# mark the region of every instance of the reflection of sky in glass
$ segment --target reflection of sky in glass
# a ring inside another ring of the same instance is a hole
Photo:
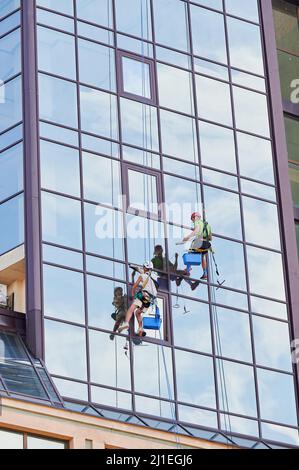
[[[164,175],[165,195],[165,200],[167,201],[166,212],[166,219],[179,225],[184,225],[188,227],[192,226],[191,215],[194,211],[201,211],[201,193],[199,184],[179,178],[166,175]]]
[[[242,197],[243,205],[246,241],[254,244],[268,247],[274,249],[281,250],[277,208],[276,206],[253,198]]]
[[[127,236],[128,258],[130,263],[143,264],[145,260],[151,260],[154,253],[154,248],[156,245],[160,245],[165,248],[164,224],[159,222],[135,216],[127,215]],[[164,250],[164,257],[166,254]]]
[[[256,74],[262,75],[264,74],[263,59],[260,28],[259,27],[246,22],[231,18],[228,18],[228,26],[229,46],[231,62],[231,66],[250,71]]]
[[[254,313],[258,313],[267,316],[275,317],[281,319],[287,319],[287,311],[286,304],[276,302],[252,296],[251,297],[251,304],[252,312]]]
[[[90,358],[90,367],[91,381],[100,384],[127,389],[131,389],[130,370],[130,364],[122,349],[126,342],[125,338],[115,337],[114,341],[111,341],[108,334],[89,330]]]
[[[179,69],[158,63],[157,67],[159,94],[159,104],[165,107],[183,112],[187,114],[194,114],[193,95],[192,75],[189,73]]]
[[[237,134],[239,158],[240,172],[243,176],[273,184],[274,180],[272,153],[271,142],[267,140],[262,139],[239,132]]]
[[[214,288],[215,297],[216,303],[223,305],[224,305],[237,308],[244,310],[248,310],[248,300],[247,295],[231,291],[223,288],[217,289]]]
[[[269,137],[270,133],[268,111],[266,96],[247,90],[234,86],[233,89],[236,120],[236,125],[238,129],[254,133],[262,136]]]
[[[256,403],[255,387],[253,369],[252,367],[231,362],[225,361],[217,361],[218,387],[221,409],[233,413],[255,417],[257,416]],[[227,396],[228,404],[223,400]]]
[[[92,402],[101,405],[115,407],[123,409],[132,410],[131,396],[130,394],[116,391],[108,389],[92,386],[91,389],[91,398]]]
[[[258,4],[257,0],[248,0],[245,2],[240,2],[240,0],[225,0],[226,12],[229,14],[247,19],[252,21],[259,22],[259,17]]]
[[[61,396],[78,400],[81,400],[88,401],[88,396],[87,385],[80,383],[61,379],[55,378],[53,378],[55,384],[58,389]]]
[[[216,413],[210,411],[198,409],[193,407],[183,406],[185,405],[179,405],[178,410],[179,408],[179,417],[180,421],[192,424],[195,424],[207,427],[217,428],[217,417]]]
[[[84,328],[77,327],[48,320],[45,320],[45,350],[46,364],[49,371],[53,374],[77,379],[82,380],[86,380],[86,355],[85,332]]]
[[[163,357],[162,347],[157,345],[147,344],[148,345],[136,346],[134,348],[134,373],[135,391],[163,398],[172,399],[173,397],[173,379],[172,366],[171,351],[169,348],[163,347],[164,352],[164,358]],[[168,390],[167,381],[169,381],[170,387],[170,391]],[[164,363],[164,359],[165,358],[165,366]]]
[[[176,350],[175,352],[177,380],[178,400],[187,403],[214,408],[215,406],[215,393],[214,382],[213,363],[211,358],[187,352]]]
[[[242,418],[221,414],[221,426],[223,430],[228,431],[228,430],[239,434],[243,434],[253,436],[259,436],[258,423],[257,421]]]
[[[273,297],[279,300],[285,300],[285,292],[282,262],[282,258],[280,254],[248,246],[247,249],[250,288],[252,293],[267,297]]]
[[[85,323],[84,292],[83,275],[74,271],[66,270],[49,266],[44,266],[44,273],[43,277],[44,287],[44,315],[79,323]]]
[[[275,440],[273,441],[283,442],[294,445],[299,446],[299,437],[298,430],[280,426],[275,425],[266,423],[262,423],[262,436],[264,439]]]
[[[157,120],[157,112],[156,108],[140,103],[134,101],[121,98],[122,136],[124,142],[148,149],[154,151],[159,151]]]
[[[159,43],[170,46],[173,48],[180,49],[185,51],[189,51],[189,43],[187,27],[187,6],[185,3],[178,0],[154,0],[153,3],[154,8],[155,32],[156,41]]]
[[[224,23],[223,15],[191,5],[192,30],[193,36],[193,42],[194,54],[217,62],[226,63],[227,59],[226,45]]]
[[[233,131],[213,125],[202,122],[200,122],[200,144],[202,164],[211,167],[230,172],[236,173],[235,146]]]
[[[80,82],[100,88],[112,91],[115,91],[116,86],[115,83],[115,65],[114,50],[99,44],[81,39],[78,39],[79,51]]]
[[[37,30],[38,38],[38,55],[39,69],[53,74],[58,75],[75,80],[76,78],[75,42],[74,37],[51,29],[38,26]]]
[[[222,190],[206,186],[204,187],[205,197],[205,206],[207,218],[212,228],[212,232],[215,233],[236,239],[242,239],[241,220],[239,200],[239,195]]]
[[[196,76],[197,99],[198,103],[199,116],[202,118],[230,126],[232,125],[231,95],[229,85],[215,80],[200,76]]]
[[[130,0],[130,7],[128,8],[127,0],[116,0],[115,4],[116,6],[116,21],[117,29],[120,31],[149,40],[153,39],[152,38],[151,29],[151,19],[150,4],[149,0]]]
[[[1,176],[0,187],[0,201],[5,199],[14,194],[15,194],[23,189],[23,147],[21,143],[1,153],[0,162],[0,172]]]
[[[77,12],[77,16],[82,19],[108,27],[112,28],[112,4],[111,0],[101,0],[100,2],[97,0],[76,0]]]
[[[132,59],[128,57],[122,57],[123,77],[124,87],[124,91],[127,93],[131,93],[151,100],[150,77],[150,68],[149,64],[141,61]]]
[[[221,349],[216,345],[216,351],[218,355],[229,358],[251,362],[252,358],[251,340],[249,318],[247,314],[218,307],[213,311],[214,327],[214,333],[218,342],[220,341]]]
[[[261,414],[262,419],[290,425],[298,425],[297,421],[295,401],[293,376],[264,370],[258,369],[258,376],[259,394]]]
[[[255,343],[256,361],[259,365],[284,370],[291,372],[292,370],[289,327],[288,324],[267,319],[261,317],[253,316],[253,327]]]
[[[174,345],[203,352],[211,353],[211,331],[210,322],[209,305],[194,301],[180,299],[179,297],[178,302],[181,308],[177,309],[173,308],[172,313],[174,336]],[[172,305],[176,305],[176,297],[172,297]],[[189,313],[185,314],[183,308],[183,304]]]
[[[152,399],[146,397],[142,397],[137,395],[135,397],[135,403],[136,411],[139,412],[144,413],[169,419],[174,419],[174,404],[160,400]]]
[[[198,159],[196,135],[195,123],[194,119],[174,113],[161,110],[161,122],[162,144],[162,150],[164,154],[170,155],[179,158],[179,159],[197,163]]]
[[[245,274],[244,257],[243,246],[237,243],[214,237],[213,240],[213,247],[218,267],[222,276],[226,281],[225,286],[237,289],[246,291],[246,283]],[[214,283],[217,276],[214,273]]]

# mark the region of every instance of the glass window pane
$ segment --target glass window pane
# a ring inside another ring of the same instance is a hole
[[[200,143],[202,164],[208,166],[234,173],[236,173],[236,168],[235,145],[233,131],[217,126],[201,122],[200,123]]]
[[[81,39],[78,40],[79,54],[79,65],[80,69],[79,74],[80,78],[80,82],[115,92],[116,85],[115,84],[115,65],[114,50],[105,46]]]
[[[228,422],[229,424],[229,431],[232,432],[245,435],[258,437],[259,435],[258,425],[258,421],[251,420],[227,415],[221,414],[221,427],[224,431],[228,432]]]
[[[276,36],[277,45],[279,49],[286,50],[294,54],[299,54],[299,38],[298,19],[297,6],[289,2],[282,0],[272,0],[273,7],[274,19],[275,24]]]
[[[296,208],[298,208],[299,206],[299,168],[297,165],[289,164],[289,174],[291,185],[293,199],[293,203]]]
[[[1,231],[0,238],[0,254],[3,254],[20,245],[24,242],[24,218],[23,195],[16,197],[1,205],[0,206],[0,220],[5,221],[5,225],[6,229]]]
[[[113,27],[113,23],[112,8],[111,0],[101,0],[100,2],[97,0],[76,0],[77,14],[78,18],[83,19],[92,23],[97,23],[104,26],[111,28]]]
[[[78,139],[78,133],[55,125],[49,124],[40,121],[40,136],[63,143],[78,147],[79,146]]]
[[[288,149],[288,157],[289,161],[292,161],[299,165],[299,120],[297,119],[293,119],[293,118],[289,116],[285,116],[285,124],[287,141]]]
[[[42,24],[72,33],[74,33],[74,20],[58,14],[50,12],[45,10],[37,9],[37,22]]]
[[[258,4],[257,0],[248,0],[245,2],[241,2],[238,0],[225,0],[226,13],[247,19],[249,20],[259,22],[259,15]]]
[[[64,197],[58,196],[44,192],[42,195],[42,199],[43,239],[44,241],[66,246],[77,249],[82,249],[81,205],[80,202]]]
[[[90,362],[90,369],[91,381],[99,384],[131,390],[130,363],[124,353],[123,348],[126,339],[119,337],[115,337],[114,341],[111,341],[108,334],[103,333],[91,330],[89,330]],[[142,367],[140,372],[142,374]]]
[[[256,399],[255,385],[253,368],[249,366],[226,361],[217,360],[218,389],[220,402],[220,408],[225,411],[232,413],[255,417],[257,416]]]
[[[69,15],[73,15],[73,0],[63,0],[63,2],[60,0],[38,0],[36,5],[40,6],[57,11],[58,12],[64,13]]]
[[[238,191],[238,181],[236,177],[219,172],[208,169],[203,168],[203,182],[211,184],[217,186],[221,186],[234,191]]]
[[[213,363],[211,358],[187,352],[176,350],[175,352],[176,364],[178,399],[179,401],[196,405],[215,408],[215,391],[213,367]]]
[[[259,365],[292,372],[292,368],[289,327],[288,324],[260,317],[253,316],[253,326],[255,342],[256,361]]]
[[[266,92],[266,88],[265,79],[246,73],[236,70],[232,69],[232,82],[239,85],[257,90],[265,93]]]
[[[81,124],[82,129],[88,132],[96,134],[116,140],[118,139],[117,112],[117,106],[116,97],[110,94],[85,87],[80,87]]]
[[[197,98],[199,114],[201,118],[216,122],[230,126],[232,125],[231,96],[229,85],[215,80],[200,76],[196,76]]]
[[[133,351],[134,355],[134,379],[136,392],[143,393],[163,398],[173,399],[173,379],[172,362],[171,349],[163,346],[148,344],[147,347],[135,346]],[[151,367],[144,367],[147,363]]]
[[[19,433],[15,433],[13,432],[0,429],[0,449],[7,449],[5,450],[12,449],[23,449],[23,434]]]
[[[83,178],[84,198],[88,200],[97,202],[121,208],[122,204],[121,197],[121,188],[120,165],[119,163],[113,160],[88,153],[83,153]]]
[[[141,150],[126,146],[123,146],[123,159],[136,164],[141,164],[146,167],[149,167],[153,169],[157,169],[160,170],[161,168],[160,160],[160,156],[144,150],[143,151]]]
[[[191,5],[192,28],[193,40],[193,46],[194,54],[203,57],[216,61],[216,62],[227,63],[226,39],[225,36],[224,19],[223,15],[201,8]]]
[[[215,233],[236,239],[242,239],[241,219],[239,197],[238,195],[227,191],[205,186],[204,188],[206,205],[205,207],[207,220],[208,219],[214,233]]]
[[[174,413],[174,403],[164,401],[135,395],[135,407],[137,412],[144,413],[146,409],[146,414],[152,415],[158,417],[163,417],[167,419],[173,419]]]
[[[116,0],[116,25],[118,30],[150,41],[152,38],[152,33],[150,1],[148,0],[130,0],[130,8],[128,8],[127,0]]]
[[[159,103],[161,106],[180,111],[187,114],[194,114],[193,95],[193,87],[191,74],[182,70],[157,63],[157,67],[159,92]]]
[[[105,44],[113,46],[114,44],[114,37],[112,32],[94,25],[91,25],[81,21],[77,21],[77,26],[78,36],[82,36]]]
[[[148,99],[154,99],[151,95],[151,86],[150,67],[149,63],[136,60],[122,55],[122,64],[123,80],[124,92],[138,96]]]
[[[264,74],[263,58],[260,28],[252,24],[232,18],[228,18],[228,27],[229,45],[231,64],[234,67],[252,72],[260,75]],[[240,37],[242,37],[242,41],[240,41]]]
[[[50,245],[43,244],[43,260],[50,263],[57,264],[68,267],[80,270],[83,270],[83,257],[82,253],[78,253],[70,250],[63,249]]]
[[[267,420],[285,424],[297,426],[296,406],[295,401],[293,376],[274,372],[260,369],[257,370],[258,376],[259,396],[260,404],[261,418]]]
[[[88,401],[88,398],[87,385],[77,382],[55,378],[53,378],[53,380],[55,384],[58,389],[60,394],[62,397],[71,398],[81,401]]]
[[[22,82],[20,77],[19,77],[5,84],[0,84],[0,133],[18,123],[22,120],[22,92],[21,88]]]
[[[123,321],[129,306],[128,303],[128,297],[126,293],[126,286],[117,282],[93,276],[87,276],[87,291],[88,311],[89,325],[99,328],[109,330],[113,330],[115,322],[111,317],[111,314],[116,312],[121,316]]]
[[[90,204],[85,204],[85,226],[86,248],[88,252],[104,256],[121,260],[124,258],[123,233],[123,222],[122,215],[120,212],[110,209]]]
[[[76,272],[50,266],[44,266],[43,274],[44,292],[44,315],[47,316],[78,323],[85,323],[84,290],[83,275]]]
[[[157,112],[156,108],[140,103],[134,101],[121,98],[121,109],[122,133],[123,141],[126,143],[138,146],[153,151],[159,151],[157,117]]]
[[[41,140],[40,145],[41,178],[41,187],[58,192],[80,197],[80,176],[79,151],[71,148],[55,144]]]
[[[166,175],[164,175],[165,195],[167,204],[166,207],[166,219],[179,225],[191,227],[191,222],[190,218],[192,213],[201,207],[201,193],[199,184],[179,178]]]
[[[251,338],[249,318],[247,314],[232,310],[224,309],[216,306],[213,310],[213,317],[215,326],[216,348],[217,355],[246,362],[252,362],[252,357]],[[221,350],[218,350],[217,343],[221,344]]]
[[[196,72],[200,74],[206,75],[227,81],[229,81],[228,68],[224,66],[216,64],[215,63],[200,59],[196,58],[194,60],[195,73]]]
[[[195,120],[185,116],[161,110],[160,114],[161,118],[162,146],[163,153],[169,155],[174,156],[182,160],[190,161],[194,163],[198,163],[198,153],[196,133]]]
[[[282,319],[286,320],[288,317],[286,304],[272,301],[252,296],[251,297],[251,306],[252,312],[275,318]]]
[[[43,74],[39,74],[40,118],[71,127],[78,128],[77,101],[77,92],[76,85],[67,81],[47,76]],[[61,98],[63,95],[63,101]]]
[[[241,189],[242,193],[247,194],[265,199],[275,202],[277,201],[276,190],[274,187],[268,186],[250,181],[250,180],[241,179]]]
[[[238,155],[241,175],[249,177],[253,179],[260,180],[274,185],[274,177],[271,142],[267,140],[262,139],[238,132],[237,134],[238,146]]]
[[[220,289],[214,289],[215,293],[215,300],[217,304],[244,310],[247,311],[248,309],[248,300],[247,295],[232,291],[222,288],[218,288]]]
[[[153,257],[155,245],[161,245],[165,252],[165,245],[164,224],[157,221],[131,215],[127,215],[127,236],[128,258],[130,263],[142,265],[145,260],[151,260]]]
[[[82,142],[82,147],[87,150],[97,153],[110,156],[116,158],[120,158],[120,152],[119,145],[111,141],[92,136],[90,136],[85,134],[81,134]]]
[[[188,69],[190,70],[192,68],[191,65],[191,59],[188,55],[158,46],[156,46],[156,59],[159,61],[164,62]]]
[[[24,185],[23,180],[23,145],[19,144],[0,154],[0,172],[1,176],[0,187],[0,201],[5,199],[18,192],[22,190]]]
[[[81,380],[87,380],[86,359],[86,336],[85,329],[80,327],[65,324],[49,320],[45,320],[45,354],[47,369],[53,374]]]
[[[288,428],[267,423],[262,423],[262,436],[264,439],[268,439],[273,441],[282,442],[289,444],[294,445],[298,447],[299,445],[299,437],[298,430],[292,428]]]
[[[0,6],[0,18],[1,18],[7,15],[13,11],[20,7],[20,0],[8,0],[4,3],[2,2]]]
[[[17,27],[19,25],[20,25],[21,20],[20,11],[19,11],[8,17],[5,19],[1,20],[0,25],[0,36],[3,36],[10,31],[11,31]]]
[[[255,294],[284,301],[285,299],[284,274],[283,273],[282,258],[280,254],[248,246],[247,250],[250,280],[251,292]]]
[[[212,8],[220,10],[223,10],[223,1],[221,0],[192,0],[193,2],[194,3]]]
[[[40,70],[72,79],[76,79],[75,43],[75,38],[70,35],[66,34],[46,28],[38,27],[37,30],[38,56],[38,66]]]
[[[211,343],[211,333],[210,320],[209,305],[186,299],[177,298],[173,296],[172,299],[172,314],[174,334],[174,345],[203,352],[211,353],[212,348]],[[189,314],[185,314],[184,306],[185,307]],[[176,307],[179,303],[179,308]]]
[[[110,260],[105,259],[92,256],[86,256],[86,268],[87,272],[109,277],[119,279],[126,281],[126,274],[125,265],[120,263],[114,262]]]
[[[180,421],[192,424],[196,423],[206,427],[213,428],[217,429],[218,425],[217,424],[217,417],[216,413],[209,411],[181,405],[179,405],[179,417]]]
[[[23,128],[22,124],[19,125],[7,131],[0,135],[0,149],[1,151],[6,148],[10,146],[14,143],[22,139],[23,135]]]
[[[233,87],[234,101],[235,105],[236,123],[238,129],[247,131],[262,136],[269,137],[270,135],[268,109],[266,96],[237,87]]]
[[[56,441],[48,439],[42,438],[38,438],[30,436],[28,436],[27,439],[27,448],[30,449],[47,449],[51,450],[58,449],[65,449],[67,445],[63,442]]]
[[[155,30],[156,42],[167,45],[173,48],[182,50],[189,51],[188,25],[187,10],[187,6],[185,3],[178,0],[154,0],[153,3],[154,8]],[[168,21],[170,17],[172,21]]]
[[[243,246],[239,243],[232,242],[219,238],[213,237],[213,250],[215,251],[215,255],[218,267],[222,276],[226,280],[225,285],[226,287],[246,291],[245,267],[244,262],[244,253]],[[229,254],[229,268],[228,265],[228,252]],[[214,273],[214,283],[216,278]],[[235,307],[239,308],[238,306]]]
[[[133,209],[139,209],[142,211],[158,214],[158,184],[157,177],[155,176],[136,171],[130,170],[129,168],[128,173],[129,197],[129,207]]]
[[[271,248],[277,250],[281,250],[280,235],[278,217],[277,206],[251,198],[245,197],[242,197],[243,205],[246,241],[250,243]]]
[[[0,76],[2,81],[6,81],[11,77],[18,74],[21,70],[21,50],[20,29],[19,29],[0,39]]]
[[[132,410],[132,399],[131,394],[127,393],[120,392],[116,390],[114,390],[97,387],[92,386],[91,389],[92,402],[98,404],[108,406],[115,408],[125,409],[128,410]]]

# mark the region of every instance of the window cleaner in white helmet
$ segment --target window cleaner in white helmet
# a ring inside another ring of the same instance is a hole
[[[157,286],[155,282],[151,277],[153,266],[152,262],[146,262],[143,266],[143,273],[141,273],[137,280],[134,284],[132,290],[132,295],[134,299],[132,304],[128,310],[126,316],[125,321],[118,330],[119,334],[124,330],[129,329],[129,323],[135,311],[136,318],[139,326],[138,331],[139,336],[145,336],[146,334],[143,328],[142,315],[148,311],[151,306],[155,303],[157,295]]]

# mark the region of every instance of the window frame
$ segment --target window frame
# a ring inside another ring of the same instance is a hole
[[[151,169],[136,165],[132,163],[122,163],[122,169],[123,191],[125,198],[125,213],[132,215],[146,218],[152,220],[160,221],[164,221],[163,199],[162,182],[162,178],[160,172]],[[142,175],[155,177],[157,182],[157,196],[158,212],[154,213],[147,210],[138,209],[130,206],[130,194],[129,175],[129,171],[133,171],[142,174]]]
[[[157,105],[157,88],[155,68],[155,61],[147,57],[141,56],[133,53],[118,49],[116,52],[117,86],[120,96],[131,99],[139,101],[145,104],[152,105]],[[123,58],[129,58],[129,59],[149,65],[149,72],[150,88],[151,98],[147,98],[136,94],[125,91],[124,81],[123,64]]]

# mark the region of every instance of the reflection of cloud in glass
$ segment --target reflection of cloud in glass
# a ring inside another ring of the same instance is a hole
[[[192,77],[190,73],[179,69],[158,63],[157,66],[158,79],[159,95],[159,101],[160,105],[165,107],[183,112],[187,114],[194,114]]]
[[[214,237],[212,244],[215,251],[215,255],[218,267],[222,276],[226,281],[224,286],[246,291],[245,267],[244,262],[244,253],[242,244],[237,243]],[[214,283],[217,276],[214,273]],[[210,259],[210,263],[212,262]]]
[[[283,271],[282,264],[282,259],[280,254],[248,246],[247,249],[250,289],[252,293],[267,297],[273,297],[279,300],[285,301],[285,292]]]
[[[54,382],[58,389],[61,396],[78,400],[82,401],[80,400],[88,401],[88,396],[87,385],[85,384],[80,383],[61,379],[55,378],[53,378]]]
[[[217,414],[213,412],[205,410],[195,408],[181,405],[179,405],[179,420],[183,422],[204,426],[206,427],[217,428]]]
[[[263,59],[260,28],[259,27],[243,21],[232,18],[228,18],[228,30],[230,50],[231,65],[238,68],[250,71],[254,73],[262,75],[264,74]]]
[[[294,380],[292,375],[283,374],[265,370],[258,369],[258,381],[261,416],[262,419],[296,426],[297,422],[296,408],[294,390]]]
[[[82,129],[88,132],[108,137],[115,140],[118,138],[117,119],[117,107],[116,98],[114,95],[85,87],[80,87],[81,122]]]
[[[243,197],[243,205],[246,241],[254,244],[268,247],[274,249],[281,250],[277,208],[276,206],[253,198]]]
[[[270,183],[274,184],[274,178],[272,154],[271,142],[267,140],[259,138],[238,132],[237,134],[239,158],[240,170],[242,176],[248,177]]]
[[[262,423],[262,435],[264,439],[273,440],[279,442],[283,442],[294,445],[299,446],[299,437],[298,430],[266,423]]]
[[[180,49],[185,51],[189,51],[189,41],[187,29],[188,22],[187,15],[187,6],[185,3],[178,0],[154,0],[153,4],[154,8],[155,31],[156,41],[159,43],[164,44],[176,49]]]
[[[219,304],[237,308],[244,310],[248,310],[248,299],[246,294],[243,294],[231,291],[226,289],[221,288],[219,289],[214,289],[215,297],[216,302]]]
[[[53,374],[81,380],[87,380],[86,359],[85,329],[48,320],[45,320],[45,348],[46,364],[49,371]]]
[[[243,130],[267,137],[270,137],[269,119],[267,101],[266,96],[247,90],[234,86],[233,89],[236,120],[236,125],[238,129]]]
[[[257,421],[227,415],[221,414],[221,426],[223,430],[235,432],[235,433],[258,437],[259,435],[258,425]]]
[[[200,122],[200,143],[202,164],[222,170],[230,172],[236,173],[235,146],[233,131],[213,125],[202,122]]]
[[[213,363],[211,358],[187,352],[176,350],[175,354],[176,362],[178,397],[179,401],[196,405],[214,408],[215,406],[215,391],[214,382]]]
[[[289,328],[288,324],[263,318],[261,317],[253,316],[253,324],[256,358],[256,362],[260,365],[291,372],[292,368],[291,357]]]
[[[162,143],[162,149],[165,154],[174,156],[181,159],[197,163],[198,159],[196,135],[195,123],[194,119],[174,113],[161,110],[161,121]]]
[[[135,403],[136,411],[139,412],[144,413],[169,419],[174,419],[174,414],[175,410],[174,405],[164,401],[160,400],[152,399],[135,395]]]
[[[287,320],[287,309],[286,304],[276,302],[263,299],[257,297],[251,296],[251,304],[252,312],[262,314],[262,315],[274,317]]]
[[[196,76],[196,82],[197,96],[199,115],[202,118],[230,126],[232,125],[231,95],[229,85],[225,83],[201,76]]]
[[[252,367],[231,362],[225,361],[217,361],[218,389],[221,409],[233,413],[255,417],[257,417],[255,387],[254,376]],[[223,370],[221,364],[222,363],[224,369],[225,383],[223,377]],[[227,405],[226,398],[227,397],[228,404]]]
[[[92,386],[91,389],[91,398],[92,402],[97,404],[125,409],[130,410],[132,409],[131,395],[130,394],[103,388]]]

